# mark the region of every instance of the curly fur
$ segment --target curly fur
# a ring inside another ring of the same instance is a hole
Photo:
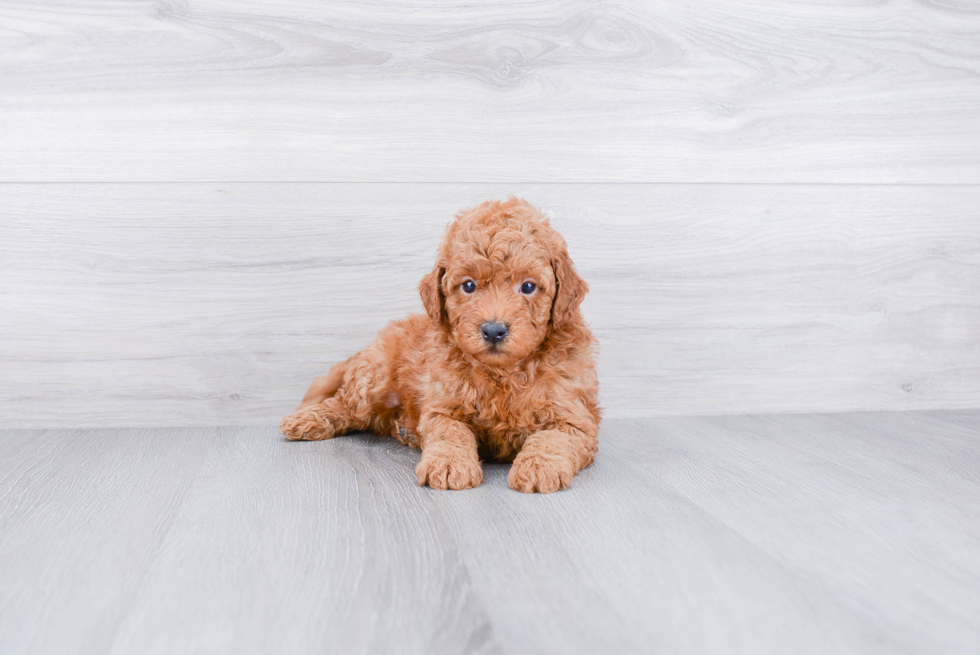
[[[324,440],[351,431],[371,430],[423,450],[416,472],[418,484],[440,489],[466,489],[482,483],[481,460],[513,461],[508,478],[509,487],[525,492],[552,492],[567,487],[575,474],[595,458],[600,412],[597,401],[598,381],[592,358],[596,343],[578,308],[588,289],[570,261],[565,241],[536,209],[522,199],[488,202],[459,214],[447,230],[433,270],[422,279],[419,289],[426,313],[390,323],[373,343],[314,382],[298,410],[283,420],[280,429],[290,439]],[[486,321],[500,321],[510,326],[506,339],[493,346],[481,336],[480,327]],[[521,285],[529,280],[538,286],[532,294],[521,293]],[[461,286],[467,280],[475,281],[476,291],[466,294]]]

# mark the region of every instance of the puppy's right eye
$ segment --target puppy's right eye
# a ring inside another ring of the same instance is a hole
[[[468,294],[472,294],[476,289],[476,283],[472,280],[466,280],[461,284],[461,288],[464,293]]]

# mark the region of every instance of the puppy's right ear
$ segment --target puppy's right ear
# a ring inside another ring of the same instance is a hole
[[[445,298],[441,286],[442,279],[445,274],[445,269],[437,265],[430,273],[423,277],[419,285],[419,290],[423,305],[429,317],[435,322],[445,324],[448,319],[445,307]]]

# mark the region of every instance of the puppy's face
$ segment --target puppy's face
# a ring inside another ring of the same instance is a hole
[[[489,202],[459,216],[447,232],[436,267],[421,281],[420,290],[428,315],[445,326],[458,346],[469,355],[488,365],[507,366],[525,359],[541,346],[551,330],[559,330],[577,316],[577,309],[588,288],[576,273],[568,256],[564,241],[530,204],[517,199],[502,202]]]
[[[443,280],[446,313],[453,337],[462,350],[486,364],[505,365],[527,358],[543,341],[547,333],[556,288],[555,276],[546,251],[517,231],[502,229],[474,242],[463,240],[452,244],[451,253]]]

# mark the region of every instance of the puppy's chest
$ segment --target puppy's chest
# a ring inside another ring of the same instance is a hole
[[[547,427],[552,418],[547,406],[541,403],[539,397],[546,394],[536,393],[529,389],[510,385],[474,385],[467,385],[459,408],[459,418],[472,426],[481,437],[510,440],[517,438],[522,442],[524,437],[531,433]]]
[[[454,407],[452,416],[472,427],[480,443],[481,456],[487,459],[510,460],[519,452],[526,438],[532,433],[551,426],[553,419],[552,413],[545,407],[539,407],[529,401],[531,394],[526,390],[496,387],[490,388],[479,388],[466,384],[459,384],[456,388],[458,395],[449,404]],[[404,402],[393,415],[390,427],[392,436],[406,445],[419,448],[417,429],[420,416],[419,408]]]

